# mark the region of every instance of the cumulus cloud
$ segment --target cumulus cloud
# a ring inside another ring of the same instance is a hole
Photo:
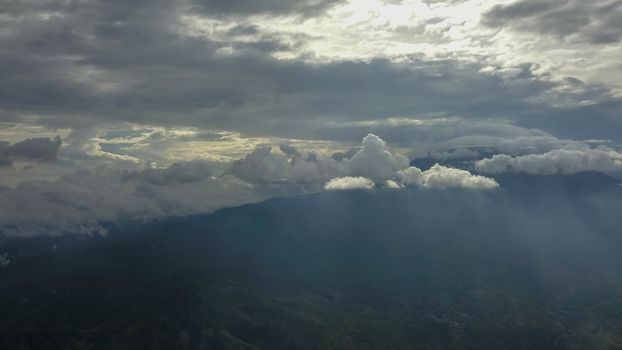
[[[451,168],[436,164],[428,170],[423,172],[423,176],[424,180],[423,185],[426,187],[447,188],[452,187],[479,188],[485,189],[488,188],[494,188],[499,186],[495,180],[484,176],[473,175],[468,171],[459,169]]]
[[[593,154],[595,149],[615,151],[604,146],[612,144],[612,140],[587,140],[583,141],[559,138],[545,131],[495,123],[469,123],[465,125],[461,122],[450,128],[443,126],[436,129],[431,129],[428,135],[431,139],[426,139],[417,135],[417,140],[421,141],[422,147],[415,144],[411,145],[412,150],[410,154],[414,160],[412,164],[422,169],[426,169],[436,163],[461,168],[472,169],[476,161],[483,158],[490,158],[497,154],[502,154],[510,157],[544,154],[556,150],[572,151],[569,157],[583,157],[583,154]],[[495,173],[489,170],[492,166],[501,167],[496,173],[505,172],[504,157],[498,157],[493,164],[484,166],[488,162],[480,162],[482,172]],[[590,169],[604,171],[611,166]],[[532,159],[537,157],[528,157],[523,159]],[[563,152],[553,152],[558,154]]]
[[[394,179],[397,171],[409,166],[409,158],[391,151],[385,141],[373,134],[369,134],[363,139],[361,147],[345,154],[341,157],[327,157],[309,153],[305,156],[293,147],[284,145],[280,147],[283,154],[272,152],[271,147],[263,146],[259,147],[244,158],[233,163],[227,172],[251,183],[323,183],[332,178],[346,176],[366,177],[378,183]]]
[[[362,148],[349,159],[344,160],[350,174],[367,177],[377,182],[381,182],[394,178],[397,171],[408,167],[410,162],[408,158],[402,155],[391,153],[385,141],[373,134],[369,134],[362,140]]]
[[[398,176],[401,182],[407,186],[419,186],[431,188],[450,188],[457,187],[470,188],[487,189],[499,187],[499,185],[494,179],[482,176],[472,174],[468,171],[460,169],[456,169],[436,164],[424,172],[418,168],[412,167],[398,172]]]
[[[359,150],[359,148],[350,148],[348,151],[344,152],[337,152],[333,153],[332,158],[337,161],[341,161],[345,159],[349,159],[353,157]]]
[[[260,183],[279,182],[287,180],[287,175],[288,161],[286,157],[282,155],[271,153],[271,147],[263,146],[257,148],[243,159],[234,163],[228,171],[230,173],[249,182]]]
[[[571,174],[586,171],[600,171],[605,172],[622,170],[622,154],[608,147],[600,146],[596,148],[567,149],[567,148],[553,150],[542,154],[532,154],[514,157],[506,154],[499,154],[492,157],[480,160],[475,163],[475,167],[479,172],[493,174],[498,174],[506,172],[524,172],[530,174],[544,175],[561,174]]]
[[[424,176],[422,170],[417,167],[409,167],[409,168],[402,170],[397,173],[398,178],[400,179],[401,183],[407,186],[422,185],[425,183]]]
[[[387,189],[393,189],[391,190],[401,189],[402,187],[399,183],[393,180],[386,180],[383,187]]]
[[[375,183],[371,179],[363,177],[343,177],[339,178],[336,178],[329,181],[325,184],[324,189],[329,191],[340,190],[351,190],[362,189],[369,190],[375,188]]]
[[[306,157],[293,148],[280,147],[286,154],[273,153],[271,147],[265,146],[260,146],[251,153],[242,159],[233,163],[227,172],[249,182],[262,184],[271,183],[322,183],[328,179],[341,175],[345,175],[345,170],[342,164],[339,163],[330,157],[318,156],[312,153],[308,153]]]

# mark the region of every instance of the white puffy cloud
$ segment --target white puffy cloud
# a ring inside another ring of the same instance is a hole
[[[423,172],[423,176],[424,180],[423,185],[426,187],[445,188],[454,187],[479,188],[483,189],[499,187],[498,183],[493,179],[482,176],[474,175],[465,170],[451,168],[436,164],[428,170]]]
[[[400,189],[404,187],[451,188],[459,188],[489,189],[499,187],[499,185],[494,179],[483,176],[474,175],[467,171],[448,167],[437,164],[425,171],[415,167],[410,167],[396,172],[396,180],[386,180],[381,186],[387,189]],[[376,183],[370,179],[365,177],[343,177],[333,179],[326,184],[324,188],[327,190],[370,189],[375,187]]]
[[[352,175],[367,177],[377,182],[381,182],[394,178],[397,171],[407,168],[410,162],[407,157],[399,154],[394,154],[390,152],[386,143],[376,135],[368,134],[363,140],[361,149],[349,159],[344,160],[349,174]]]
[[[472,175],[470,173],[451,168],[436,166],[424,172],[417,168],[410,167],[408,158],[391,150],[385,141],[373,134],[368,134],[363,140],[360,149],[351,151],[349,157],[328,157],[309,153],[305,156],[292,146],[281,146],[282,153],[273,153],[271,148],[265,146],[259,147],[242,159],[233,163],[227,173],[234,175],[250,183],[258,184],[291,183],[323,184],[332,179],[345,177],[364,178],[371,180],[380,187],[400,187],[400,183],[407,186],[418,185],[432,187],[474,187],[487,188],[493,186],[491,182]],[[393,182],[395,186],[387,185],[388,180]]]
[[[496,174],[507,172],[523,172],[531,174],[543,175],[562,174],[571,174],[584,171],[601,171],[605,172],[622,170],[622,154],[608,147],[599,146],[595,148],[584,147],[576,148],[567,148],[557,149],[541,154],[531,154],[513,157],[505,154],[499,154],[492,157],[477,161],[475,165],[476,170],[483,173]]]
[[[433,188],[446,188],[457,187],[487,189],[499,187],[499,185],[494,179],[482,176],[474,175],[465,170],[457,169],[436,164],[425,172],[415,167],[411,167],[397,173],[401,182],[407,186],[419,186]]]
[[[375,188],[375,183],[371,179],[363,177],[339,177],[341,178],[336,178],[329,181],[325,184],[324,189],[329,191],[340,190],[349,190],[362,189],[369,190]]]
[[[263,146],[257,148],[251,153],[242,159],[233,163],[227,173],[231,174],[252,183],[323,183],[333,178],[342,176],[365,177],[379,183],[396,178],[396,171],[403,169],[409,166],[409,159],[402,155],[391,152],[388,146],[382,139],[375,135],[369,134],[363,139],[361,148],[352,153],[351,157],[328,157],[309,153],[305,156],[296,149],[290,146],[280,146],[282,153],[273,153],[271,147]]]
[[[399,183],[393,180],[387,180],[384,184],[384,186],[383,187],[387,189],[391,189],[393,190],[400,189],[403,187]]]
[[[411,167],[397,172],[397,175],[402,184],[407,186],[411,186],[415,185],[419,186],[424,184],[425,180],[422,170],[416,167]]]
[[[244,159],[234,162],[228,172],[244,180],[255,183],[260,183],[281,182],[287,180],[288,160],[286,156],[279,154],[271,153],[271,147],[262,146],[257,148],[251,153],[247,155]]]
[[[271,147],[264,146],[260,146],[244,158],[233,163],[227,172],[251,183],[265,184],[270,183],[323,183],[331,178],[347,174],[344,165],[334,160],[332,157],[322,156],[318,156],[313,153],[308,153],[305,157],[296,150],[285,149],[292,154],[287,155],[277,153],[273,153]]]

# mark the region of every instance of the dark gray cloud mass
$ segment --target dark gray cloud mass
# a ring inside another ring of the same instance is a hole
[[[0,117],[2,121],[18,121],[25,116],[40,115],[40,123],[57,127],[83,127],[112,122],[126,122],[232,130],[249,134],[304,138],[357,140],[372,129],[347,123],[354,121],[372,121],[394,116],[460,116],[465,118],[510,120],[522,125],[544,128],[551,132],[562,131],[562,136],[585,138],[602,137],[621,139],[620,101],[605,88],[584,84],[580,91],[560,92],[560,82],[533,75],[534,64],[523,64],[521,73],[509,78],[482,73],[483,64],[450,59],[430,61],[413,57],[397,62],[387,59],[314,62],[292,59],[276,59],[272,54],[304,44],[304,36],[258,34],[252,26],[239,25],[231,18],[232,28],[225,39],[182,35],[181,15],[205,14],[300,13],[304,15],[330,6],[334,1],[232,1],[202,1],[200,12],[187,1],[101,1],[69,2],[52,0],[44,2],[12,1],[3,7],[2,25],[5,29],[0,39]],[[512,7],[496,7],[486,16],[489,25],[527,20],[551,6],[528,4]],[[586,107],[575,107],[583,100],[596,101],[589,106],[590,120],[583,117]],[[239,39],[245,35],[255,36],[252,42]],[[617,7],[613,6],[602,14],[616,13]],[[614,15],[601,20],[608,23],[616,19]],[[589,136],[583,127],[588,123],[591,127]],[[389,141],[400,141],[392,136],[386,136]]]
[[[51,161],[57,159],[57,158],[62,142],[59,136],[52,139],[48,138],[33,138],[12,144],[4,141],[0,141],[0,167],[11,165],[13,159],[24,159],[42,161]]]
[[[622,1],[611,1],[605,0],[591,1],[569,0],[522,0],[506,5],[496,5],[484,16],[484,23],[489,26],[496,27],[509,27],[524,31],[529,31],[553,35],[563,39],[576,36],[570,40],[586,41],[594,44],[618,42],[622,39]]]
[[[123,178],[125,181],[141,179],[153,185],[161,185],[180,184],[198,182],[208,178],[211,176],[211,171],[205,162],[193,161],[195,162],[176,163],[167,168],[161,169],[147,168],[139,172],[125,172]]]
[[[313,15],[318,13],[337,3],[344,2],[344,0],[298,0],[294,1],[288,0],[195,0],[191,3],[195,6],[192,8],[208,14],[225,14],[242,15],[262,13],[277,14],[288,14],[293,13],[305,16]]]

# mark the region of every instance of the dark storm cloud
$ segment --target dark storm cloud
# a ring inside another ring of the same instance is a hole
[[[622,121],[619,116],[622,115],[622,101],[618,98],[612,98],[598,103],[574,107],[548,109],[541,115],[537,114],[526,117],[522,119],[521,124],[527,127],[535,127],[547,130],[554,130],[555,135],[565,138],[584,139],[589,139],[596,135],[600,138],[608,139],[617,142],[621,142],[620,135],[622,131]]]
[[[552,35],[563,39],[575,36],[572,40],[577,40],[595,44],[615,43],[622,39],[622,1],[607,1],[603,0],[593,1],[565,0],[522,0],[506,5],[496,5],[489,12],[485,14],[483,23],[491,27],[507,27],[519,30]]]
[[[279,15],[280,14],[298,14],[306,17],[318,14],[330,7],[336,4],[345,2],[342,0],[250,0],[193,0],[192,3],[194,5],[193,10],[197,10],[209,15],[219,14],[232,15],[271,14]]]
[[[5,156],[0,156],[0,168],[10,166],[12,165],[12,160],[9,158]]]
[[[13,159],[25,159],[43,161],[51,161],[57,159],[58,154],[62,141],[57,135],[54,139],[46,138],[33,138],[12,144],[4,141],[0,141],[0,167],[11,165]]]
[[[125,173],[124,180],[128,181],[129,180],[141,179],[153,185],[158,185],[162,186],[179,183],[187,183],[198,182],[206,179],[211,176],[211,171],[207,163],[199,161],[192,161],[194,162],[176,163],[167,168],[160,169],[152,168],[147,168],[139,172],[129,172]]]
[[[260,33],[258,28],[232,21],[233,27],[222,39],[180,36],[182,25],[180,15],[188,13],[189,3],[166,1],[95,1],[75,3],[49,1],[40,3],[10,2],[1,20],[6,34],[0,37],[0,117],[2,121],[19,119],[21,115],[41,115],[40,122],[53,126],[86,127],[103,123],[124,121],[174,126],[190,126],[239,131],[248,134],[304,138],[356,140],[370,131],[369,127],[347,124],[356,121],[372,121],[394,116],[458,116],[472,118],[512,120],[537,127],[543,122],[553,133],[567,113],[579,113],[575,108],[552,108],[552,92],[560,83],[542,80],[532,74],[532,66],[526,63],[514,77],[502,78],[497,75],[481,73],[482,65],[455,60],[429,61],[413,58],[400,64],[382,58],[369,61],[337,61],[326,63],[307,63],[300,60],[276,60],[271,54],[302,46],[306,38],[289,35]],[[600,137],[599,132],[616,132],[622,129],[616,119],[620,111],[618,100],[608,95],[608,91],[582,86],[580,94],[568,95],[562,99],[580,101],[586,99],[607,102],[592,107],[596,112],[590,121],[579,118],[563,126],[579,132],[582,124],[607,125],[590,137]],[[284,13],[311,6],[309,2],[270,2],[255,3],[256,11]],[[239,13],[250,12],[251,2],[213,3],[204,4]],[[239,36],[250,36],[254,40],[240,40]],[[320,7],[330,2],[313,2]]]

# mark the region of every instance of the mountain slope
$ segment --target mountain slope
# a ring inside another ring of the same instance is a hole
[[[115,349],[119,348],[204,349],[552,349],[613,348],[622,342],[622,265],[618,186],[607,187],[607,191],[558,191],[544,196],[536,185],[515,190],[511,187],[499,191],[431,190],[325,193],[311,196],[284,198],[221,211],[213,215],[169,219],[147,224],[113,224],[110,237],[79,240],[73,237],[2,241],[13,260],[0,274],[0,347]]]

